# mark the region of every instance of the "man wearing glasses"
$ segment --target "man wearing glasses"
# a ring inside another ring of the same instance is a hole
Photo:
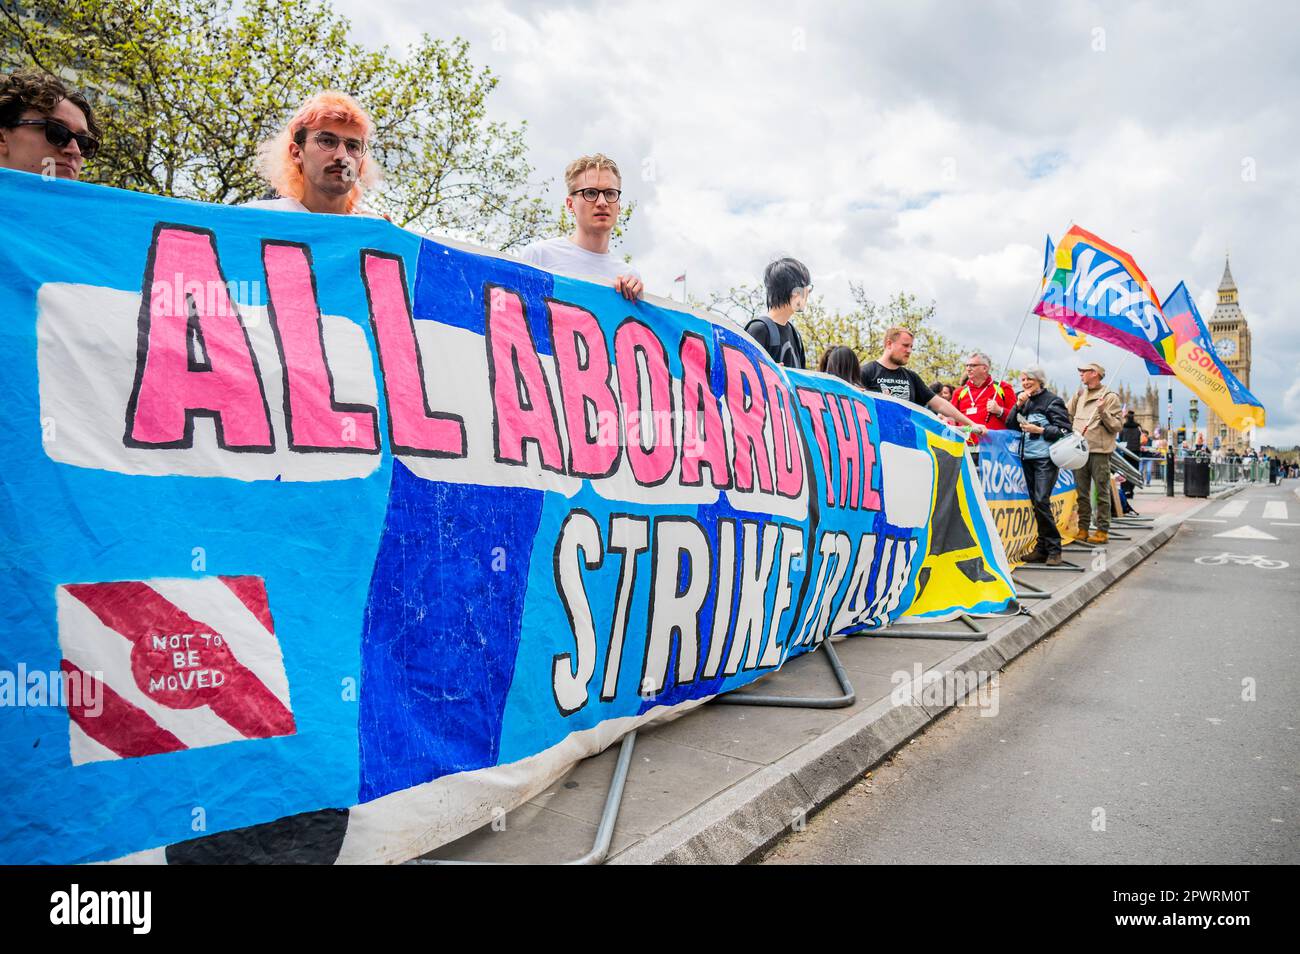
[[[68,89],[55,77],[35,69],[22,69],[0,77],[0,167],[77,181],[85,160],[93,158],[99,147],[99,129],[88,102],[80,93]]]
[[[599,154],[584,156],[570,163],[565,172],[567,194],[566,207],[575,218],[576,228],[572,235],[534,242],[520,252],[521,260],[536,267],[577,277],[593,277],[609,281],[629,301],[642,297],[644,287],[638,271],[612,254],[609,249],[611,235],[620,211],[621,193],[621,177],[617,164],[607,156]]]
[[[1016,404],[1016,394],[1011,384],[1005,381],[996,381],[990,376],[991,360],[987,354],[975,351],[965,358],[966,381],[954,394],[952,401],[969,419],[992,430],[1005,429],[1012,410]],[[977,445],[979,440],[972,434],[968,439],[968,444]],[[973,452],[974,463],[978,466],[979,454]]]
[[[338,91],[326,91],[313,96],[303,104],[280,133],[259,148],[258,171],[278,194],[277,198],[248,202],[247,207],[298,212],[374,215],[360,208],[365,190],[378,182],[379,166],[369,151],[368,142],[373,130],[372,119],[352,97]]]

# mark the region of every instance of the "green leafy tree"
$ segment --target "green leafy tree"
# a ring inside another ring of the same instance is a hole
[[[268,189],[254,168],[258,144],[275,135],[305,98],[324,89],[340,89],[356,97],[376,121],[375,156],[384,171],[383,182],[366,202],[400,225],[507,249],[556,232],[556,223],[527,160],[524,123],[512,125],[489,119],[487,105],[498,78],[473,63],[466,40],[443,41],[423,35],[399,56],[385,47],[371,50],[350,39],[350,22],[333,11],[327,1],[233,0],[0,0],[0,45],[6,70],[31,64],[63,77],[90,96],[105,128],[104,149],[86,168],[86,178],[114,186],[211,202],[236,203],[263,196]]]
[[[914,295],[900,292],[881,305],[870,299],[860,283],[849,283],[855,307],[845,312],[827,308],[821,296],[815,297],[795,319],[806,349],[810,366],[815,367],[822,354],[831,347],[842,345],[852,348],[862,363],[879,357],[883,353],[885,332],[892,326],[905,327],[913,333],[915,342],[909,365],[928,383],[937,379],[955,385],[963,373],[962,346],[933,327],[935,304],[922,305]],[[694,304],[730,318],[743,326],[766,310],[764,289],[760,286],[743,284],[722,292],[714,292],[704,299],[693,299]]]
[[[693,295],[689,299],[689,303],[696,307],[711,311],[729,318],[743,327],[751,320],[766,311],[764,289],[760,286],[743,284],[731,288],[726,292],[710,292],[704,300]]]

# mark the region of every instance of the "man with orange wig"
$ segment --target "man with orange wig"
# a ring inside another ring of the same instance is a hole
[[[253,201],[245,204],[249,207],[288,211],[339,214],[370,214],[360,207],[365,190],[376,184],[379,178],[379,167],[368,146],[374,128],[371,118],[351,96],[337,91],[324,91],[310,98],[302,105],[279,134],[261,145],[258,155],[258,171],[278,194],[278,198]]]

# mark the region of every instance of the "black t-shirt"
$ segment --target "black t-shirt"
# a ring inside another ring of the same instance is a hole
[[[802,340],[792,322],[777,326],[780,338],[779,343],[773,346],[767,323],[760,318],[754,318],[747,324],[746,331],[762,345],[776,363],[789,367],[802,369],[806,368],[806,356]]]
[[[867,390],[889,394],[923,407],[927,406],[936,395],[916,373],[907,368],[887,369],[878,361],[873,360],[862,368],[862,384]]]

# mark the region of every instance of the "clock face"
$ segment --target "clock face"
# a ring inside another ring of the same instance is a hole
[[[1215,341],[1215,350],[1220,357],[1225,359],[1230,358],[1236,354],[1236,344],[1234,340],[1230,338],[1223,338]]]

